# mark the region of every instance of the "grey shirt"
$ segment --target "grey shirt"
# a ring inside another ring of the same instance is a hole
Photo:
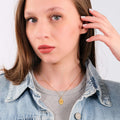
[[[64,96],[62,97],[64,101],[64,102],[61,106],[58,102],[60,97],[59,96],[56,91],[49,90],[40,85],[35,78],[33,72],[32,74],[34,83],[37,91],[41,93],[41,101],[53,112],[55,119],[56,120],[69,120],[69,116],[72,108],[76,101],[81,97],[84,92],[86,83],[86,77],[85,75],[79,85],[74,88],[69,90],[65,92]],[[64,91],[60,91],[59,94],[62,95],[63,95]]]

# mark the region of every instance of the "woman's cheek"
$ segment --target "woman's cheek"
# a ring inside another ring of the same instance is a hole
[[[34,30],[27,29],[26,32],[27,37],[30,42],[32,42],[32,41],[34,38],[35,37]]]

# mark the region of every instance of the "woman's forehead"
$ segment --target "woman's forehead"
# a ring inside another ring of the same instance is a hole
[[[72,6],[73,8],[73,2],[70,0],[26,0],[25,7],[25,11],[32,11],[36,10],[34,11],[38,10],[46,12],[49,11],[59,10],[70,9]]]
[[[51,7],[45,10],[45,13],[55,11],[64,11],[64,9],[60,7],[54,6],[52,7]],[[25,9],[25,14],[28,15],[32,14],[33,11],[29,9],[27,9],[26,11]]]

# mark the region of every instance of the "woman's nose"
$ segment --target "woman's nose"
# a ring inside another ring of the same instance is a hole
[[[35,34],[38,39],[44,39],[49,38],[50,32],[49,25],[45,22],[41,22],[37,23],[35,30]]]

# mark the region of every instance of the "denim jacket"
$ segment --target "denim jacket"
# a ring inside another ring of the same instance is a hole
[[[116,83],[111,81],[106,80],[102,80],[95,68],[92,64],[90,60],[89,59],[86,63],[86,77],[87,75],[86,86],[85,91],[81,98],[76,101],[72,108],[69,118],[69,120],[120,120],[120,83]],[[55,120],[54,115],[50,109],[42,102],[41,101],[41,93],[37,92],[35,88],[31,74],[31,72],[29,72],[24,81],[19,85],[14,85],[9,81],[5,78],[4,73],[0,75],[0,120]]]

